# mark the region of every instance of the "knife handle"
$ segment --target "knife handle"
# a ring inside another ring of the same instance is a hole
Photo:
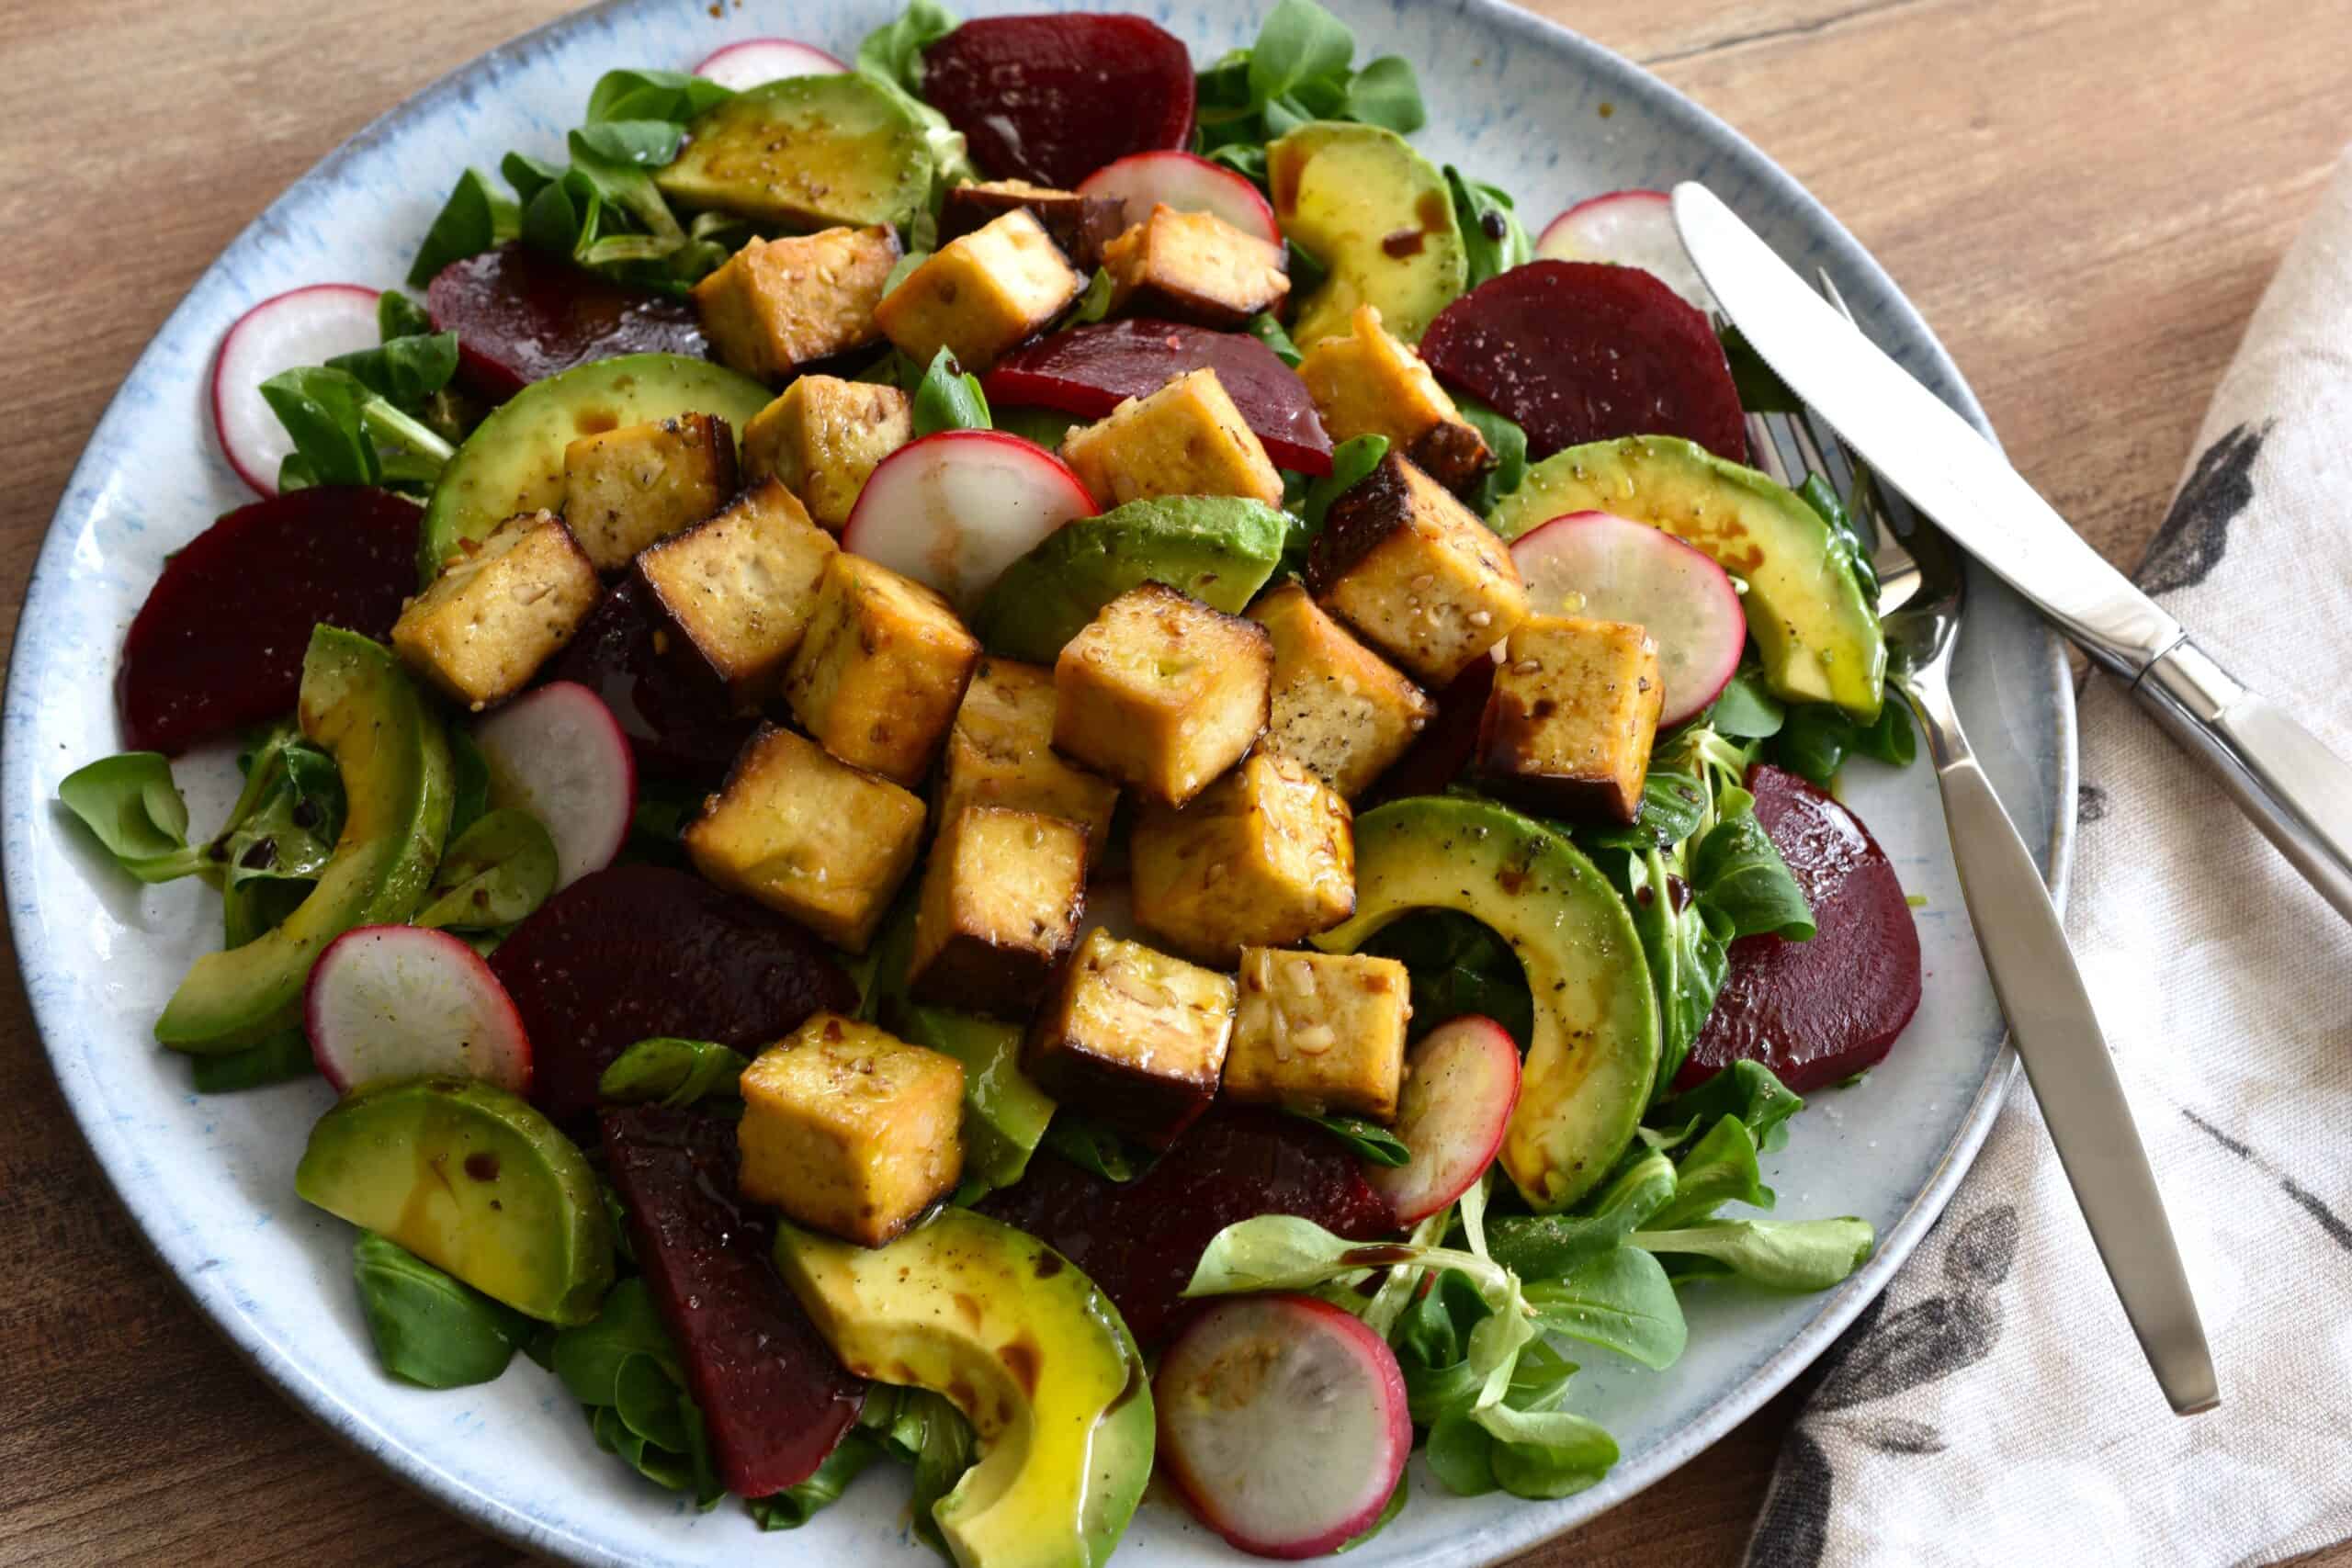
[[[2208,766],[2244,811],[2305,879],[2347,920],[2352,920],[2352,768],[2278,705],[2244,687],[2191,642],[2184,641],[2149,665],[2132,689],[2177,742]]]

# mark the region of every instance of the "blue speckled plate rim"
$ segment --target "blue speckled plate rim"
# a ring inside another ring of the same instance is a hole
[[[1549,1507],[1509,1502],[1491,1526],[1458,1541],[1438,1560],[1447,1564],[1497,1562],[1562,1534],[1635,1494],[1697,1456],[1789,1383],[1878,1295],[1943,1209],[1977,1153],[2014,1077],[2014,1056],[2005,1047],[1980,1086],[1944,1157],[1867,1264],[1839,1289],[1812,1321],[1672,1438],[1617,1468],[1601,1484]],[[206,1269],[147,1202],[141,1184],[122,1179],[134,1161],[96,1104],[66,1096],[80,1132],[152,1250],[230,1343],[322,1426],[383,1464],[397,1478],[520,1548],[588,1562],[620,1563],[609,1549],[458,1479],[402,1445],[333,1387],[309,1375],[248,1318],[218,1272]],[[1495,0],[1455,0],[1456,12],[1478,14],[1499,30],[1617,82],[1665,118],[1681,120],[1725,149],[1770,196],[1825,232],[1862,311],[1916,337],[1931,357],[1928,378],[1978,429],[1993,434],[1982,410],[1939,339],[1872,258],[1825,207],[1739,132],[1640,66],[1557,25]],[[175,307],[124,380],[137,383],[202,293],[220,285],[221,266],[266,245],[288,212],[397,125],[434,110],[482,78],[524,62],[551,39],[648,0],[607,0],[522,34],[457,68],[370,122],[295,182],[245,228]],[[59,527],[108,462],[129,412],[118,399],[102,416],[69,480],[27,586],[6,683],[7,707],[17,710],[22,628],[41,606],[46,579],[71,545],[72,530]],[[2046,647],[2053,690],[2056,803],[2043,865],[2063,907],[2073,856],[2077,761],[2073,688],[2062,644],[2052,635]],[[32,819],[10,818],[0,848],[0,867],[23,863]],[[28,950],[32,911],[11,901],[8,918],[21,964]],[[69,1026],[34,1003],[36,1022],[52,1056]],[[12,745],[0,759],[0,800],[14,798],[13,774],[23,765]]]

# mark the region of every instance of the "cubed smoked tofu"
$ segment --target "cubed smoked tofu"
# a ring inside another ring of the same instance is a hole
[[[887,225],[865,228],[835,227],[812,234],[752,241],[692,288],[703,329],[721,362],[757,379],[779,381],[801,366],[866,346],[880,339],[876,311],[900,254],[896,231]]]
[[[1419,468],[1391,452],[1367,478],[1335,499],[1310,546],[1306,582],[1316,600],[1408,671],[1431,686],[1442,686],[1476,659],[1487,655],[1528,613],[1526,591],[1507,547],[1479,519]]]
[[[837,758],[910,786],[922,782],[953,720],[981,649],[942,595],[866,558],[839,551],[829,558],[808,627],[786,672],[784,694],[797,720]]]
[[[1290,944],[1348,919],[1354,908],[1354,861],[1351,811],[1336,792],[1296,761],[1260,750],[1219,779],[1182,809],[1150,805],[1139,811],[1130,840],[1133,908],[1137,924],[1182,955],[1220,967],[1230,967],[1245,946]]]
[[[1243,618],[1226,615],[1158,582],[1148,582],[1113,600],[1061,650],[1055,670],[1056,707],[1052,744],[1064,756],[1135,789],[1146,798],[1177,806],[1190,800],[1246,753],[1265,728],[1272,663],[1272,639],[1263,627]]]
[[[1283,249],[1210,213],[1180,211],[1159,204],[1102,249],[1102,264],[1113,278],[1112,308],[1226,331],[1279,305],[1290,289]]]
[[[1248,497],[1278,506],[1283,494],[1281,476],[1212,368],[1203,367],[1174,378],[1146,397],[1125,400],[1102,420],[1069,432],[1059,451],[1099,505],[1107,508],[1147,496],[1223,495]]]
[[[838,549],[831,536],[817,525],[792,493],[773,478],[754,485],[708,520],[643,550],[634,563],[644,590],[747,711],[775,693],[814,612],[827,563]]]
[[[1473,768],[1486,788],[1549,815],[1634,824],[1664,697],[1657,645],[1637,624],[1532,615],[1513,629],[1480,722]]]
[[[1033,214],[1016,209],[945,244],[914,270],[876,307],[875,315],[889,340],[919,365],[927,365],[942,346],[947,347],[967,372],[986,369],[998,355],[1048,326],[1083,290],[1086,280],[1074,270]]]
[[[1276,1105],[1314,1115],[1342,1114],[1391,1123],[1396,1112],[1410,1005],[1408,976],[1403,964],[1392,959],[1250,947],[1240,955],[1237,1020],[1223,1078],[1223,1092],[1238,1102]]]
[[[565,451],[565,521],[599,572],[613,572],[626,568],[639,550],[711,516],[737,489],[738,462],[734,434],[724,418],[690,412],[669,419],[612,430],[570,442]]]
[[[1216,1093],[1232,1028],[1236,994],[1235,980],[1097,929],[1089,931],[1027,1034],[1023,1068],[1048,1096],[1158,1148],[1169,1145],[1204,1111]]]
[[[594,568],[561,520],[544,511],[509,517],[483,539],[454,557],[433,584],[404,606],[390,633],[393,646],[406,662],[454,700],[478,711],[523,689],[545,660],[565,646],[597,599],[601,586]]]
[[[1088,854],[1087,830],[1076,823],[1031,812],[986,806],[968,808],[943,824],[925,868],[909,968],[909,987],[918,1000],[1016,1019],[1029,1016],[1057,967],[1075,945],[1083,908]]]
[[[797,496],[816,523],[839,534],[875,466],[912,439],[911,400],[904,390],[885,384],[850,381],[829,376],[804,374],[749,423],[743,434],[742,461],[746,481],[773,477]]]
[[[876,1027],[834,1013],[820,1012],[758,1055],[741,1076],[738,1186],[744,1197],[776,1207],[793,1223],[871,1247],[889,1242],[955,1187],[961,1176],[964,1069],[954,1057],[901,1041]]]
[[[944,825],[972,806],[997,806],[1072,821],[1087,831],[1090,860],[1098,860],[1107,840],[1119,791],[1115,784],[1070,763],[1051,749],[1057,704],[1054,672],[1039,666],[986,657],[978,664],[956,716],[943,757],[936,802],[936,819]]]
[[[1101,262],[1103,247],[1127,227],[1125,202],[1119,198],[1089,197],[1014,178],[957,186],[945,192],[940,214],[938,239],[943,243],[974,231],[1010,210],[1026,210],[1036,220],[1071,265],[1083,273],[1091,273]]]
[[[1351,334],[1321,337],[1307,350],[1296,369],[1314,400],[1325,428],[1335,443],[1372,434],[1387,437],[1391,446],[1452,491],[1464,491],[1494,460],[1492,453],[1414,350],[1384,329],[1378,308],[1364,304],[1353,311]]]
[[[846,951],[863,953],[915,859],[926,816],[921,797],[877,775],[850,767],[796,732],[763,725],[746,744],[724,785],[682,836],[689,859],[708,880],[775,908]]]
[[[1295,579],[1261,596],[1247,614],[1270,631],[1274,653],[1270,723],[1262,748],[1295,758],[1344,796],[1352,801],[1410,747],[1436,713],[1436,704],[1408,678],[1366,648],[1317,604]]]

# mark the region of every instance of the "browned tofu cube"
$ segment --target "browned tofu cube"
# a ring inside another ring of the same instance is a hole
[[[521,690],[548,659],[568,643],[601,592],[596,571],[561,520],[544,511],[510,517],[477,544],[469,543],[429,587],[404,606],[391,631],[392,645],[406,662],[455,701],[478,711]]]
[[[1150,212],[1102,249],[1102,264],[1113,277],[1112,309],[1182,321],[1228,331],[1279,305],[1290,288],[1283,249],[1210,213],[1180,211],[1159,203]]]
[[[968,808],[944,823],[925,868],[908,974],[910,989],[918,1000],[1018,1020],[1029,1016],[1055,971],[1075,944],[1083,907],[1088,853],[1087,830],[1074,822],[1028,812],[985,806]]]
[[[1526,591],[1504,543],[1442,486],[1392,451],[1370,476],[1335,499],[1309,547],[1306,584],[1317,601],[1383,652],[1429,685],[1442,686],[1501,640],[1528,613]]]
[[[1354,799],[1408,750],[1436,713],[1436,703],[1405,676],[1366,648],[1317,604],[1300,583],[1292,579],[1260,597],[1247,614],[1270,630],[1274,654],[1270,724],[1262,747],[1293,758],[1308,767],[1346,798]]]
[[[1009,210],[1029,211],[1073,266],[1089,274],[1101,263],[1102,248],[1127,227],[1124,201],[1115,197],[1098,197],[1032,184],[1018,178],[969,184],[952,187],[944,195],[939,219],[938,240],[942,244],[979,229]]]
[[[1055,750],[1155,800],[1181,806],[1247,753],[1266,726],[1272,660],[1272,642],[1263,626],[1227,615],[1157,582],[1148,582],[1114,599],[1062,650],[1056,664]]]
[[[1340,1114],[1390,1123],[1396,1114],[1410,1006],[1408,972],[1396,960],[1356,954],[1325,954],[1250,946],[1240,954],[1237,1021],[1223,1078],[1223,1092],[1238,1102],[1278,1105],[1311,1115]]]
[[[921,798],[880,776],[850,767],[799,734],[765,725],[746,744],[724,785],[683,834],[684,846],[695,868],[712,882],[773,908],[847,951],[863,953],[915,860],[926,816]]]
[[[1023,1043],[1023,1068],[1048,1096],[1155,1147],[1167,1147],[1205,1110],[1216,1092],[1227,1053],[1235,1010],[1235,981],[1135,942],[1117,940],[1098,927],[1088,932]]]
[[[802,726],[840,759],[910,786],[922,782],[953,720],[981,649],[943,597],[929,588],[864,557],[839,551],[829,558],[808,627],[786,672],[784,695]]]
[[[578,438],[566,446],[564,519],[599,572],[615,572],[626,568],[639,550],[711,516],[737,489],[738,467],[735,437],[726,420],[703,413],[690,413]]]
[[[761,380],[778,381],[801,366],[865,346],[880,339],[876,312],[900,252],[895,229],[882,225],[866,228],[836,227],[810,234],[752,241],[693,288],[692,295],[706,334],[722,363]]]
[[[746,480],[775,477],[797,496],[818,525],[839,534],[875,466],[912,439],[911,398],[897,387],[811,374],[798,377],[745,427],[742,458]]]
[[[1212,368],[1203,367],[1174,378],[1146,397],[1125,400],[1101,421],[1070,431],[1059,451],[1099,505],[1106,508],[1147,496],[1233,495],[1279,505],[1283,495],[1281,476]]]
[[[827,562],[837,550],[831,536],[815,525],[794,495],[773,478],[753,485],[708,520],[649,547],[636,558],[635,570],[646,592],[747,712],[774,694],[814,612]]]
[[[1321,337],[1308,348],[1296,369],[1315,401],[1327,432],[1334,443],[1375,434],[1451,491],[1465,491],[1493,462],[1493,454],[1415,351],[1384,329],[1378,308],[1364,304],[1353,311],[1350,334]]]
[[[1664,697],[1657,645],[1637,624],[1532,615],[1513,629],[1481,718],[1473,767],[1485,788],[1548,815],[1634,824]]]
[[[976,667],[954,722],[943,757],[936,797],[936,820],[945,824],[968,807],[997,806],[1068,820],[1086,829],[1090,862],[1098,860],[1107,840],[1119,791],[1117,784],[1070,763],[1051,749],[1057,703],[1053,671],[1002,659],[984,658]]]
[[[1354,861],[1351,810],[1335,791],[1295,761],[1260,750],[1219,779],[1182,809],[1148,805],[1138,814],[1129,843],[1134,911],[1137,923],[1177,953],[1204,964],[1229,968],[1246,945],[1287,945],[1347,919],[1354,907]]]
[[[1042,331],[1079,297],[1087,281],[1070,266],[1034,215],[1016,209],[947,243],[910,273],[875,309],[876,318],[891,342],[919,365],[927,365],[942,346],[947,347],[967,371],[984,371],[1001,353]]]

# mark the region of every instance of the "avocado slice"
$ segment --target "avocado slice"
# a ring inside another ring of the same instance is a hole
[[[346,795],[346,818],[334,851],[308,896],[276,927],[230,950],[204,954],[192,965],[155,1025],[156,1039],[169,1048],[198,1054],[223,1053],[254,1043],[299,1023],[300,996],[312,964],[330,941],[356,925],[405,922],[428,887],[447,832],[454,793],[447,732],[435,711],[389,649],[353,632],[320,625],[311,634],[300,684],[299,720],[304,737],[334,756]]]
[[[362,1228],[377,1232],[494,1299],[537,1319],[566,1325],[592,1320],[615,1276],[613,1233],[598,1182],[583,1154],[544,1116],[518,1096],[477,1079],[435,1076],[380,1082],[352,1094],[316,1122],[295,1176],[296,1192],[306,1201]]]
[[[652,176],[662,194],[690,208],[718,209],[758,222],[808,228],[908,224],[928,194],[933,166],[923,125],[902,97],[860,73],[779,79],[737,94],[693,119],[678,158]]]
[[[1747,584],[1745,606],[1770,689],[1790,701],[1833,703],[1864,723],[1876,718],[1882,704],[1887,656],[1880,622],[1822,518],[1798,495],[1765,476],[1677,437],[1634,436],[1567,448],[1530,468],[1521,484],[1494,508],[1487,524],[1508,540],[1561,514],[1594,509],[1645,522],[1687,541]]]
[[[1378,807],[1355,820],[1357,912],[1349,921],[1310,940],[1327,952],[1354,952],[1388,922],[1417,908],[1449,908],[1482,920],[1510,943],[1526,974],[1533,1001],[1533,1023],[1523,1064],[1521,1094],[1501,1149],[1501,1163],[1537,1212],[1563,1210],[1600,1181],[1632,1140],[1651,1095],[1662,1043],[1653,987],[1630,911],[1601,874],[1565,837],[1501,805],[1467,795],[1410,797]]]
[[[1091,1282],[1040,1240],[968,1210],[952,1207],[883,1248],[867,1249],[779,1224],[776,1266],[842,1362],[858,1376],[940,1392],[972,1421],[985,1456],[935,1507],[933,1516],[963,1568],[1097,1568],[1109,1559],[1149,1478],[1156,1443],[1153,1404],[1143,1359],[1117,1311]]]
[[[1148,581],[1158,581],[1229,614],[1238,614],[1275,570],[1290,525],[1284,513],[1257,501],[1234,496],[1143,497],[1091,518],[1077,519],[1054,531],[1002,573],[974,616],[973,628],[991,654],[1049,665],[1067,643],[1110,601]]]
[[[1298,128],[1267,146],[1268,176],[1275,214],[1283,232],[1329,270],[1325,280],[1297,304],[1290,336],[1302,350],[1322,337],[1348,332],[1352,310],[1363,303],[1379,308],[1387,330],[1407,343],[1417,343],[1433,317],[1467,288],[1468,259],[1449,189],[1442,173],[1394,131],[1351,122],[1314,121]]]
[[[564,452],[571,440],[621,427],[699,412],[729,421],[737,433],[773,399],[769,389],[757,381],[707,360],[672,354],[639,354],[583,365],[531,384],[486,418],[458,450],[435,485],[424,519],[419,553],[421,581],[430,584],[462,540],[481,540],[501,521],[519,512],[560,509],[564,495]]]

